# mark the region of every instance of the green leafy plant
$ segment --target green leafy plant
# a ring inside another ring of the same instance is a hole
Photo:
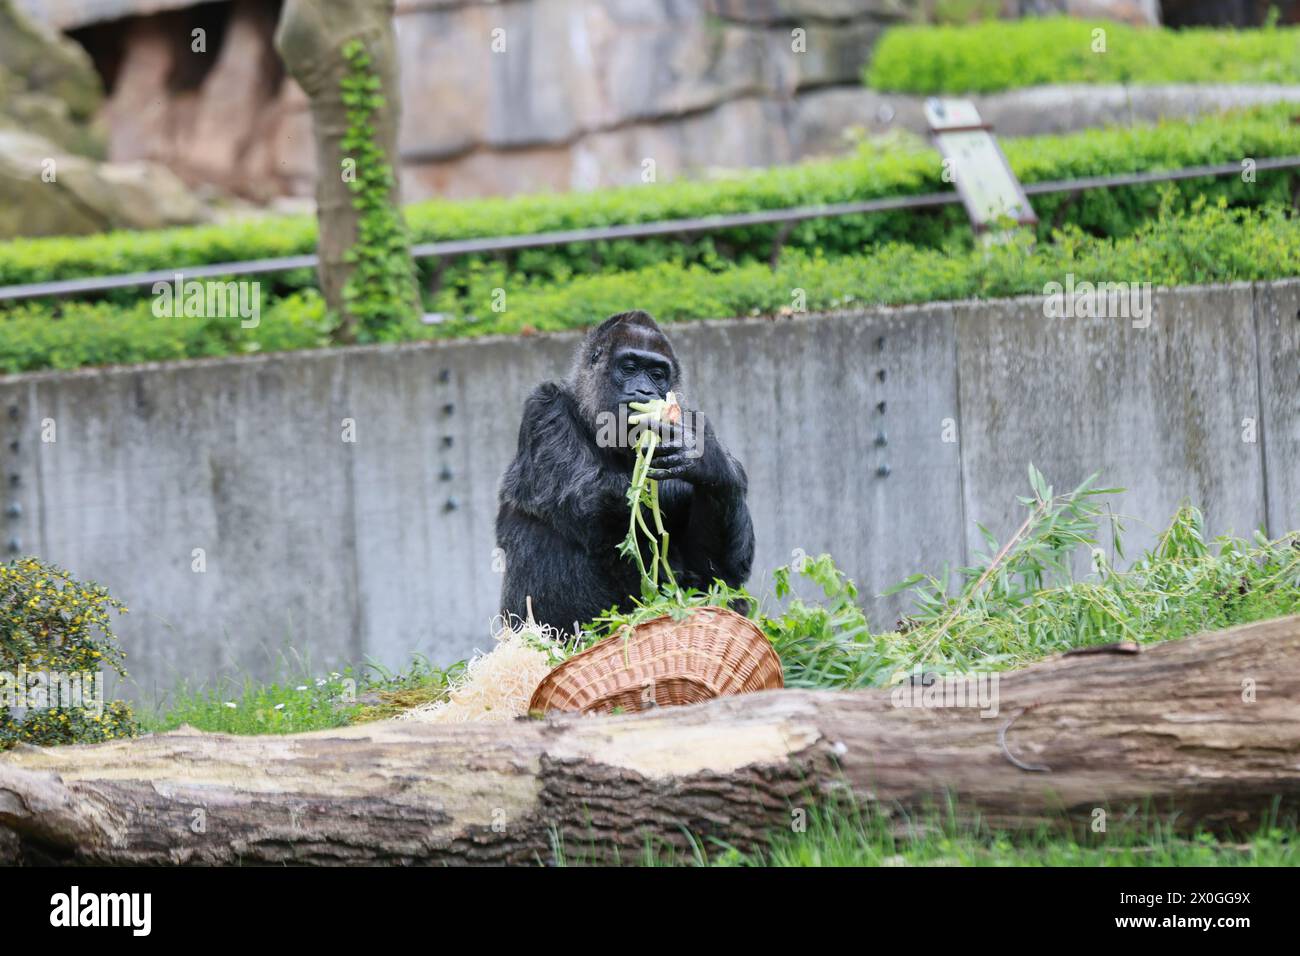
[[[941,673],[1015,667],[1070,648],[1122,641],[1148,643],[1300,612],[1300,531],[1271,540],[1257,533],[1251,541],[1229,536],[1206,540],[1202,514],[1189,504],[1180,508],[1149,550],[1122,568],[1124,520],[1109,508],[1105,499],[1121,490],[1094,487],[1095,475],[1069,492],[1057,493],[1034,467],[1029,467],[1031,495],[1021,498],[1027,517],[1003,543],[978,524],[987,548],[973,565],[938,575],[914,575],[884,593],[908,592],[914,606],[895,631],[873,634],[856,602],[857,591],[826,555],[776,572],[777,595],[788,596],[796,573],[822,587],[825,603],[791,602],[781,615],[760,620],[781,656],[791,685],[845,688],[886,685],[917,666]]]
[[[666,262],[625,273],[519,283],[513,287],[510,311],[479,319],[457,318],[436,326],[405,326],[391,331],[395,338],[448,338],[582,328],[595,316],[617,313],[632,300],[664,321],[788,314],[791,288],[804,289],[807,309],[815,312],[936,301],[1043,294],[1045,286],[1073,274],[1078,282],[1144,281],[1161,286],[1291,278],[1300,259],[1300,231],[1290,210],[1282,205],[1255,210],[1197,201],[1184,213],[1171,191],[1166,206],[1130,237],[1099,239],[1071,226],[1054,232],[1049,242],[1018,241],[984,251],[958,233],[941,249],[892,242],[839,257],[791,248],[776,261],[709,267]],[[32,303],[0,319],[0,371],[13,371],[317,347],[328,342],[329,317],[318,294],[297,294],[267,303],[259,327],[242,331],[236,323],[187,318],[157,319],[145,303],[123,308],[104,303],[63,303],[54,311]],[[505,280],[506,272],[484,270],[460,293],[445,289],[437,298],[439,311],[462,314]]]
[[[627,494],[630,516],[628,534],[618,548],[620,555],[634,559],[640,572],[643,599],[652,601],[660,594],[660,569],[666,579],[664,587],[671,592],[678,588],[668,561],[669,535],[663,523],[659,500],[659,482],[649,477],[655,451],[661,438],[653,426],[663,422],[676,422],[680,417],[680,408],[673,393],[669,392],[666,398],[644,403],[634,402],[629,406],[636,414],[629,416],[629,425],[637,428],[632,475]],[[644,518],[648,510],[655,526],[653,532]],[[649,550],[651,557],[650,566],[646,565],[643,550]],[[644,534],[644,549],[641,539]]]
[[[824,554],[813,558],[804,558],[795,564],[778,568],[774,572],[774,592],[777,599],[788,602],[784,610],[776,616],[761,615],[760,623],[782,661],[787,687],[857,687],[877,683],[877,675],[892,665],[889,640],[872,634],[865,613],[860,605],[858,588],[835,564],[830,555]],[[811,601],[795,596],[799,578],[821,589],[821,601]]]
[[[343,338],[369,342],[385,338],[393,326],[414,319],[418,313],[418,298],[406,227],[395,202],[396,182],[392,168],[376,136],[373,117],[384,105],[381,80],[372,68],[371,59],[361,40],[351,40],[341,50],[349,68],[340,85],[348,123],[341,145],[345,153],[341,166],[354,197],[353,204],[359,211],[356,241],[344,258],[354,267],[343,290],[345,319],[340,328]]]
[[[869,86],[886,91],[929,93],[986,92],[1051,83],[1295,83],[1300,81],[1300,28],[1270,28],[1255,30],[1193,29],[1174,30],[1132,26],[1110,21],[1085,21],[1061,16],[1010,21],[994,20],[950,26],[897,26],[886,31],[876,46],[864,75]]]
[[[562,330],[583,326],[593,316],[617,312],[631,300],[666,322],[714,317],[788,314],[791,288],[804,289],[806,309],[813,312],[931,301],[1042,295],[1047,284],[1073,274],[1077,282],[1133,281],[1165,286],[1290,277],[1294,274],[1300,235],[1290,211],[1280,206],[1256,212],[1231,208],[1226,204],[1196,203],[1186,215],[1175,210],[1176,201],[1170,193],[1168,205],[1130,237],[1100,240],[1071,227],[1055,232],[1050,243],[1033,243],[1031,236],[987,250],[976,246],[967,236],[954,236],[943,250],[891,243],[848,256],[829,256],[792,249],[775,261],[716,268],[662,264],[625,274],[588,277],[561,283],[525,283],[513,287],[511,311],[477,319],[446,322],[428,334],[440,337]],[[473,301],[503,279],[499,273],[468,292]],[[454,309],[458,300],[449,293],[439,301],[447,312]]]
[[[1067,579],[1071,576],[1069,562],[1078,547],[1094,547],[1101,510],[1091,499],[1117,493],[1123,489],[1098,489],[1091,487],[1096,478],[1095,474],[1070,493],[1055,496],[1040,472],[1030,464],[1028,473],[1033,496],[1018,499],[1031,512],[1006,542],[999,547],[996,538],[980,523],[977,527],[992,553],[979,567],[962,569],[961,577],[968,583],[953,600],[948,598],[946,582],[918,575],[887,591],[888,595],[911,586],[919,609],[910,623],[925,635],[912,660],[913,665],[924,663],[963,614],[1014,605],[1039,592],[1055,577]],[[1112,519],[1113,540],[1119,548],[1118,520]]]
[[[714,181],[681,181],[568,194],[414,203],[403,210],[413,241],[424,242],[519,234],[910,195],[948,190],[936,151],[918,139],[892,142],[887,149],[874,142],[848,157],[757,171]],[[457,301],[455,315],[489,311],[479,278],[486,272],[502,272],[514,285],[525,282],[563,283],[575,278],[640,270],[660,264],[712,268],[769,262],[776,247],[835,257],[889,241],[941,249],[950,235],[968,230],[963,210],[953,205],[928,211],[900,211],[807,221],[787,232],[777,225],[732,228],[694,237],[672,236],[570,244],[497,255],[471,255],[419,262],[421,288],[447,291]],[[1197,118],[1049,136],[1004,139],[1003,148],[1016,175],[1026,183],[1300,154],[1300,125],[1291,122],[1297,107],[1283,103]],[[316,223],[313,218],[276,216],[204,226],[74,237],[18,239],[0,244],[0,284],[24,283],[308,253],[317,247]],[[1161,204],[1160,186],[1138,186],[1034,197],[1042,242],[1057,228],[1073,225],[1089,235],[1116,237],[1133,233]],[[1237,176],[1183,181],[1174,186],[1184,208],[1200,195],[1245,208],[1290,201],[1296,179],[1294,172],[1260,170],[1254,183]],[[315,286],[315,270],[299,268],[261,278],[267,296],[298,292]],[[120,306],[149,301],[149,287],[105,293],[104,301]],[[62,316],[60,302],[43,302],[43,316]]]
[[[0,751],[19,743],[42,745],[99,742],[133,735],[137,728],[131,706],[121,701],[107,701],[104,685],[107,670],[126,677],[125,656],[112,633],[112,615],[127,610],[100,585],[76,581],[62,568],[31,558],[22,558],[0,565]]]

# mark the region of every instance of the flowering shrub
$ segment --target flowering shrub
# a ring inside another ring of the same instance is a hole
[[[129,704],[104,701],[104,682],[108,669],[126,677],[125,655],[114,638],[111,620],[113,612],[126,613],[126,608],[100,585],[76,581],[63,569],[26,556],[0,565],[0,751],[21,742],[42,745],[96,742],[134,735],[137,727]]]

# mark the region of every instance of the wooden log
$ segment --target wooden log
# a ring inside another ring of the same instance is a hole
[[[1293,814],[1300,805],[1300,617],[1288,617],[1140,649],[1063,655],[999,677],[994,697],[973,706],[908,706],[942,685],[855,692],[772,691],[634,715],[601,718],[565,717],[500,724],[432,725],[397,720],[282,737],[238,737],[183,730],[101,745],[11,751],[0,758],[0,854],[27,861],[93,863],[548,863],[557,844],[569,859],[636,861],[649,839],[685,848],[688,832],[748,848],[791,822],[792,811],[845,796],[889,814],[911,815],[955,795],[959,817],[977,813],[993,827],[1086,826],[1098,807],[1113,815],[1136,808],[1174,817],[1175,826],[1251,830],[1271,807]]]

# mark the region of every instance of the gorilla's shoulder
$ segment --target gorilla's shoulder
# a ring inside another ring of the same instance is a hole
[[[574,474],[594,469],[595,464],[581,425],[579,407],[572,393],[563,383],[551,381],[536,386],[526,399],[519,431],[518,449],[515,458],[504,476],[501,491],[502,500],[532,513],[541,513],[562,499],[572,488]]]
[[[567,390],[561,382],[555,381],[546,381],[533,388],[526,400],[526,404],[543,406],[553,402],[571,398]]]
[[[550,381],[539,384],[531,391],[525,402],[524,421],[549,421],[562,416],[571,417],[577,413],[577,403],[571,392],[560,382]]]

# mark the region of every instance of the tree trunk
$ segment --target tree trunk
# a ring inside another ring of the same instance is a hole
[[[341,168],[344,154],[341,143],[349,125],[339,86],[349,69],[341,51],[348,41],[359,38],[364,44],[383,87],[387,107],[372,119],[376,139],[393,169],[395,183],[400,182],[400,159],[397,136],[400,112],[399,71],[393,26],[393,0],[287,0],[275,36],[275,45],[288,70],[310,98],[316,153],[316,196],[319,231],[318,249],[320,286],[328,307],[342,317],[337,334],[345,342],[355,335],[355,324],[342,295],[352,268],[344,257],[357,238],[359,214]],[[395,205],[400,203],[400,190],[395,187],[390,199]]]
[[[648,838],[684,848],[688,832],[748,848],[792,821],[792,810],[847,796],[886,813],[923,811],[954,794],[959,818],[976,814],[995,828],[1087,826],[1099,807],[1113,816],[1135,807],[1176,816],[1175,826],[1252,830],[1277,799],[1286,813],[1300,804],[1300,619],[1293,616],[1141,649],[1067,654],[999,677],[994,718],[973,707],[898,706],[914,687],[857,692],[773,691],[636,715],[454,726],[388,721],[284,737],[237,737],[182,731],[91,746],[19,750],[0,757],[0,854],[27,860],[108,863],[525,863],[550,860],[557,840],[570,860],[638,860]]]

